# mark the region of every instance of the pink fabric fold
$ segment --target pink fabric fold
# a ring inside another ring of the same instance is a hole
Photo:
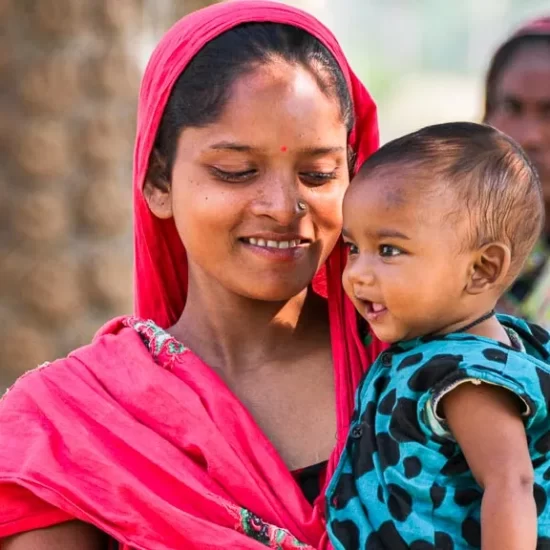
[[[275,450],[240,403],[213,371],[190,351],[175,356],[168,366],[157,364],[135,330],[127,326],[127,321],[115,320],[104,327],[94,342],[67,357],[29,373],[0,401],[0,537],[74,518],[92,523],[122,543],[136,549],[213,548],[259,548],[266,545],[255,539],[268,537],[273,548],[295,548],[298,542],[317,549],[329,548],[325,532],[322,497],[311,507]],[[135,274],[136,315],[167,329],[179,318],[185,304],[187,285],[186,255],[173,222],[154,218],[141,195],[146,170],[162,113],[173,85],[194,55],[210,40],[239,23],[261,21],[284,23],[303,28],[324,43],[339,63],[353,96],[356,124],[350,140],[359,164],[379,146],[375,105],[364,87],[352,72],[334,36],[322,24],[304,12],[278,3],[252,0],[218,4],[184,18],[168,31],[154,52],[145,73],[140,92],[134,166]],[[345,440],[357,383],[384,346],[375,339],[366,349],[358,333],[356,315],[340,284],[346,255],[340,242],[314,281],[315,290],[328,298],[336,391],[338,442],[327,467],[331,475]]]

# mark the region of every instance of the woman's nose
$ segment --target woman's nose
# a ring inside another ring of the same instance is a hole
[[[277,177],[271,178],[265,182],[258,197],[254,202],[254,213],[259,216],[265,216],[272,219],[282,226],[289,226],[298,218],[304,215],[307,210],[307,205],[300,195],[299,183],[291,176],[278,175]]]

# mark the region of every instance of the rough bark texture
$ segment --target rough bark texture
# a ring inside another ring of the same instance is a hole
[[[97,328],[109,318],[132,311],[131,168],[137,94],[144,37],[156,40],[161,32],[185,12],[213,2],[169,2],[159,22],[156,2],[137,0],[0,0],[0,78],[3,83],[0,93],[0,323],[3,329],[0,363],[0,387],[11,383],[16,376],[44,361],[65,355],[72,349],[89,342]],[[158,16],[151,29],[149,22],[154,11]]]

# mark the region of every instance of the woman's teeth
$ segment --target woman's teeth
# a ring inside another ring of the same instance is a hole
[[[298,247],[301,241],[299,239],[282,241],[266,240],[259,238],[260,239],[252,238],[245,238],[244,241],[255,246],[269,248],[273,248],[284,249]]]

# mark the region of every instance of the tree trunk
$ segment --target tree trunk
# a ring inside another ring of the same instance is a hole
[[[8,84],[0,94],[0,299],[0,325],[3,329],[0,363],[0,387],[10,384],[17,376],[43,362],[64,356],[71,350],[90,341],[96,330],[109,318],[132,311],[131,175],[136,105],[141,68],[148,53],[145,44],[158,41],[159,35],[184,13],[214,2],[168,1],[161,10],[162,0],[0,0],[0,79]]]

